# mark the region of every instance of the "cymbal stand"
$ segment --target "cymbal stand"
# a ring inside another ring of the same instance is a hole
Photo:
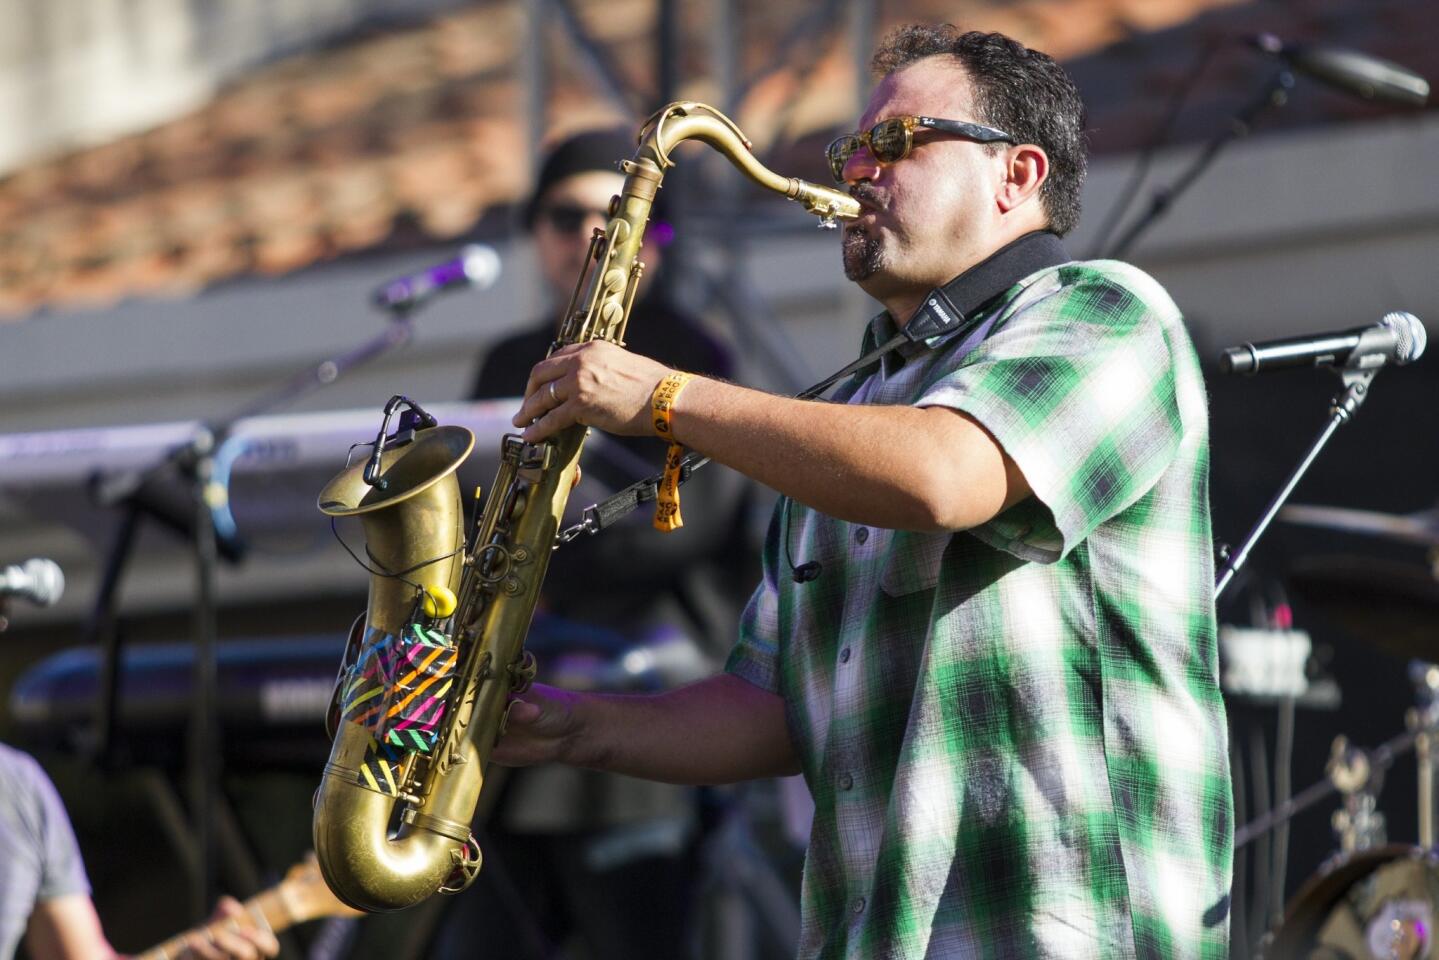
[[[1385,841],[1385,817],[1376,810],[1378,794],[1382,788],[1384,767],[1375,765],[1366,751],[1351,746],[1346,737],[1340,735],[1333,741],[1330,759],[1326,765],[1327,778],[1343,796],[1343,806],[1332,814],[1331,823],[1339,840],[1341,854],[1349,854],[1383,845]]]
[[[1435,781],[1436,761],[1439,757],[1439,665],[1416,660],[1410,662],[1409,673],[1416,692],[1416,707],[1410,710],[1406,717],[1407,725],[1416,735],[1415,745],[1417,760],[1418,814],[1418,836],[1420,846],[1427,850],[1433,849],[1435,842]]]
[[[1338,763],[1332,758],[1326,768],[1329,776],[1294,795],[1291,799],[1268,813],[1249,822],[1235,831],[1234,840],[1235,849],[1239,849],[1322,800],[1342,788],[1333,778],[1336,771],[1345,785],[1356,784],[1361,787],[1375,771],[1382,772],[1391,766],[1396,756],[1411,749],[1417,740],[1417,733],[1411,729],[1398,735],[1371,751],[1363,751],[1352,747],[1342,738],[1336,739],[1336,753],[1341,753],[1339,747],[1342,742],[1342,754]],[[1365,758],[1362,770],[1366,777],[1362,782],[1357,778],[1362,769],[1352,755],[1359,752]]]

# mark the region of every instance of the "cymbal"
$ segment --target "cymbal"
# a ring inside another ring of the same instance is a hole
[[[1309,608],[1361,640],[1397,657],[1439,661],[1439,583],[1427,566],[1354,556],[1309,557],[1295,563],[1285,579],[1292,593]]]
[[[1439,548],[1439,510],[1432,509],[1399,515],[1373,511],[1331,506],[1293,504],[1283,507],[1276,518],[1288,523],[1322,528],[1337,531],[1371,535],[1399,542],[1410,543],[1432,548]]]

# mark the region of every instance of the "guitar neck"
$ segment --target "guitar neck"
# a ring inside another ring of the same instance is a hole
[[[187,939],[194,935],[213,938],[213,934],[218,931],[257,927],[266,928],[277,933],[296,923],[285,903],[281,889],[277,887],[263,892],[244,902],[245,914],[192,928],[136,956],[133,960],[172,960],[184,950]]]

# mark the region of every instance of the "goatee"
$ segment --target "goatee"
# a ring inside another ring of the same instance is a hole
[[[842,253],[844,272],[847,279],[856,282],[866,280],[882,267],[882,250],[879,238],[871,236],[864,227],[852,227],[846,230],[842,242]]]

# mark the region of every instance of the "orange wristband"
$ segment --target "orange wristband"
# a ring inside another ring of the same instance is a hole
[[[688,373],[674,372],[665,377],[655,388],[651,396],[652,425],[657,435],[665,439],[672,439],[671,428],[671,419],[674,402],[683,388],[692,378]]]
[[[664,378],[656,387],[651,397],[652,425],[658,436],[671,440],[666,456],[665,467],[657,493],[653,526],[664,533],[683,527],[683,522],[680,510],[679,486],[684,447],[673,440],[671,418],[674,402],[683,388],[692,378],[688,373],[676,372]]]

